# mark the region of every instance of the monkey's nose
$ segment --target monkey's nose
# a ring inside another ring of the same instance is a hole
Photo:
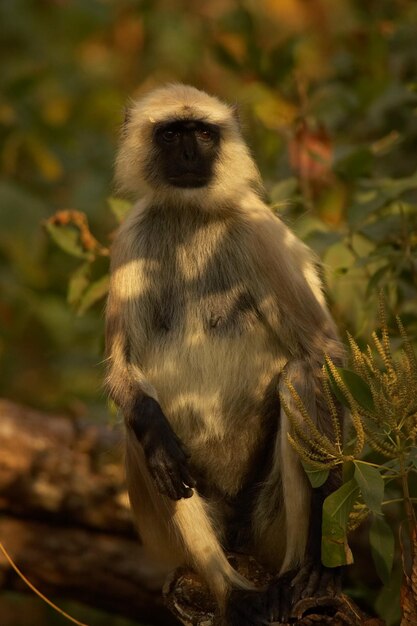
[[[184,160],[191,161],[195,159],[196,155],[196,143],[194,137],[190,135],[185,134],[183,138],[183,154]]]

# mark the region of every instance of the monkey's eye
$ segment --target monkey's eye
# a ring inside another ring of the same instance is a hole
[[[167,142],[171,142],[177,138],[178,132],[168,129],[163,131],[162,136],[163,140]]]
[[[206,128],[202,128],[197,131],[198,138],[204,141],[211,141],[213,137],[213,134],[211,130]]]

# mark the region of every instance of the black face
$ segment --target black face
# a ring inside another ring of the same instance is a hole
[[[212,178],[214,162],[219,150],[220,138],[220,132],[218,126],[194,120],[182,120],[160,125],[155,129],[154,141],[158,149],[157,164],[158,171],[162,173],[164,181],[176,187],[187,188],[198,188],[207,185]]]

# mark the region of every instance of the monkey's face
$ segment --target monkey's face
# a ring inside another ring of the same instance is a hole
[[[148,182],[160,184],[162,178],[164,183],[175,187],[186,188],[200,188],[206,186],[213,177],[213,167],[219,152],[220,144],[220,130],[218,126],[201,121],[191,120],[178,120],[156,125],[153,136],[154,156],[147,169]]]

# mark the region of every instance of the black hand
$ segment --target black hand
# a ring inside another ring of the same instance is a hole
[[[157,401],[145,395],[136,404],[132,416],[128,423],[143,447],[148,467],[159,491],[173,500],[178,500],[182,498],[190,498],[193,494],[192,488],[196,483],[188,468],[188,455],[181,441],[174,432]]]

